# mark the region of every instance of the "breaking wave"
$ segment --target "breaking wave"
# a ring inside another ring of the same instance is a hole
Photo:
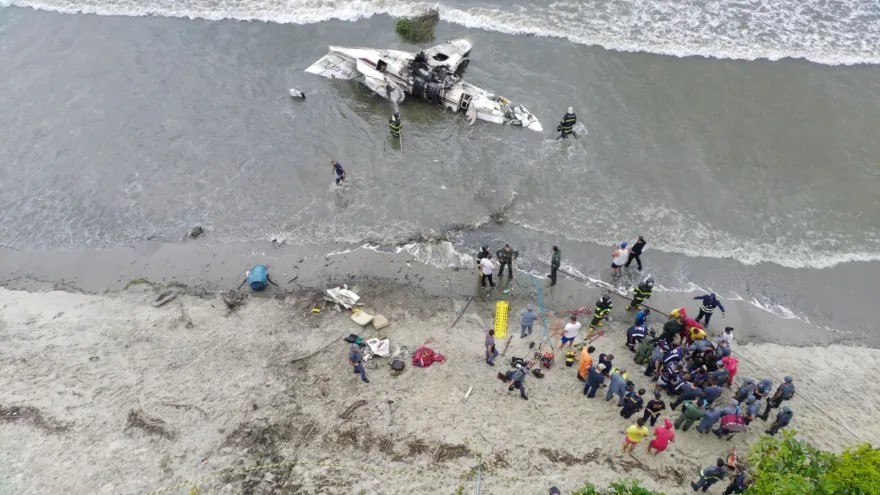
[[[880,4],[866,0],[711,0],[703,2],[676,0],[651,0],[644,2],[608,2],[604,0],[569,0],[538,2],[512,1],[490,6],[469,7],[453,0],[450,5],[400,0],[138,0],[0,0],[0,6],[18,6],[65,13],[134,16],[159,16],[214,20],[227,19],[296,24],[310,24],[334,19],[352,21],[377,15],[408,16],[439,4],[442,20],[471,28],[478,28],[511,34],[563,38],[575,43],[598,46],[617,51],[644,52],[676,56],[698,56],[744,60],[798,58],[829,65],[880,64]]]

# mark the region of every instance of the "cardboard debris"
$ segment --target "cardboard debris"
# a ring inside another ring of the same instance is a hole
[[[354,322],[363,327],[367,325],[373,321],[374,317],[366,313],[365,311],[356,309],[356,310],[352,312],[351,318]]]
[[[372,323],[375,329],[379,330],[386,327],[390,325],[390,323],[382,314],[378,314],[373,316]]]

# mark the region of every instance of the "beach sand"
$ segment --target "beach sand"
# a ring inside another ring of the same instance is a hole
[[[535,294],[513,283],[510,348],[493,369],[484,364],[482,342],[501,288],[485,298],[471,270],[441,270],[395,256],[362,250],[331,257],[333,267],[303,261],[299,280],[321,276],[350,284],[363,298],[367,312],[385,314],[392,326],[380,331],[359,328],[346,313],[329,308],[316,315],[309,310],[322,298],[314,286],[290,284],[272,268],[282,286],[254,296],[235,312],[228,311],[214,289],[238,286],[238,270],[212,282],[211,270],[200,267],[205,285],[178,286],[181,296],[158,309],[150,304],[165,286],[120,281],[104,294],[88,294],[88,266],[67,267],[65,290],[47,290],[31,276],[17,279],[30,291],[0,289],[2,443],[0,459],[5,467],[0,493],[186,493],[195,486],[203,493],[392,493],[472,491],[479,470],[481,493],[545,493],[549,485],[572,490],[590,481],[601,485],[620,478],[637,478],[647,487],[681,494],[700,469],[735,446],[741,454],[765,429],[764,422],[728,441],[681,431],[669,451],[653,458],[640,445],[633,456],[621,455],[622,430],[634,421],[621,418],[617,409],[601,398],[585,399],[573,368],[565,368],[561,353],[544,379],[527,378],[528,402],[506,392],[494,374],[506,370],[510,356],[527,356],[529,339],[519,339],[516,314]],[[837,450],[880,434],[880,425],[863,421],[880,411],[880,384],[870,379],[880,366],[880,350],[842,344],[833,335],[820,342],[826,346],[807,346],[798,321],[780,319],[745,305],[734,305],[723,322],[738,325],[736,350],[742,357],[738,377],[795,376],[799,394],[790,404],[796,415],[791,426],[820,447]],[[385,338],[412,351],[428,339],[447,361],[424,369],[409,367],[399,376],[391,376],[384,359],[368,362],[369,385],[361,383],[346,362],[348,344],[338,339],[350,333]],[[629,318],[618,298],[607,334],[594,343],[598,352],[613,352],[639,386],[649,385],[621,343]],[[570,280],[542,292],[547,306],[559,311],[592,303],[600,292]],[[660,293],[652,301],[664,309],[682,302]],[[373,276],[342,277],[356,264]],[[476,295],[457,324],[449,328],[471,295]],[[158,263],[156,252],[144,255],[144,263]],[[400,265],[410,283],[389,266]]]

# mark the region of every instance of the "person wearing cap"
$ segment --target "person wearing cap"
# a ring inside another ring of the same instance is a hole
[[[530,302],[520,314],[521,338],[524,338],[532,333],[532,329],[533,325],[537,318],[537,314],[533,311],[533,306]]]
[[[672,422],[668,419],[664,419],[664,426],[655,428],[654,433],[654,437],[648,446],[647,453],[652,453],[655,455],[666,450],[669,443],[675,442],[675,435]]]
[[[620,269],[626,262],[630,252],[628,248],[627,249],[628,244],[626,241],[622,241],[612,252],[612,261],[611,266],[614,278],[620,276]]]
[[[505,244],[504,247],[496,251],[496,256],[498,259],[500,265],[498,270],[499,278],[503,278],[504,267],[507,266],[508,274],[509,278],[513,279],[512,270],[512,261],[518,258],[519,253],[508,244]]]
[[[506,372],[508,391],[509,393],[515,389],[519,389],[521,398],[524,400],[528,400],[525,389],[524,382],[526,377],[530,371],[530,363],[528,363],[519,366],[514,370]]]
[[[744,416],[745,423],[748,425],[757,417],[760,411],[760,404],[752,394],[745,399],[746,409]]]
[[[402,125],[399,112],[394,112],[389,122],[390,132],[392,137],[396,138],[400,138],[400,133],[402,129]]]
[[[559,138],[565,138],[572,134],[574,126],[577,122],[577,118],[575,113],[573,107],[568,107],[567,111],[564,115],[562,119],[557,127],[557,131],[561,133]]]
[[[702,318],[705,317],[705,326],[708,327],[710,319],[716,308],[720,309],[723,318],[726,314],[725,309],[718,299],[716,293],[711,293],[709,294],[700,296],[696,296],[692,299],[702,301],[696,321],[699,323]]]
[[[715,483],[723,479],[727,474],[728,467],[726,465],[723,459],[718,458],[715,465],[704,468],[700,472],[700,479],[696,482],[691,482],[691,486],[694,491],[702,490],[704,493]]]
[[[364,383],[369,383],[369,381],[366,377],[365,370],[362,364],[363,360],[362,348],[366,346],[366,344],[363,340],[360,339],[351,345],[348,357],[349,364],[353,367],[353,373],[360,375],[361,379]]]
[[[761,401],[772,391],[773,385],[773,381],[769,378],[765,378],[760,381],[757,385],[755,390],[753,394],[756,400],[757,401]]]
[[[793,417],[793,413],[789,406],[783,406],[782,411],[777,414],[776,419],[769,429],[764,432],[772,436],[773,436],[781,429],[785,427],[789,424]]]
[[[771,410],[779,407],[783,402],[791,399],[794,395],[795,391],[795,387],[793,383],[793,378],[790,376],[785,376],[782,385],[781,383],[772,397],[768,398],[766,408],[760,417],[765,421],[767,421]]]
[[[741,402],[745,401],[747,397],[752,396],[756,388],[756,386],[753,379],[749,378],[745,378],[742,385],[738,388],[734,396],[734,398]]]
[[[702,434],[708,434],[712,431],[712,427],[721,419],[721,409],[717,407],[709,407],[705,410],[705,414],[696,428],[697,431]]]
[[[654,398],[647,403],[644,411],[643,418],[649,421],[651,426],[653,427],[658,419],[660,414],[666,409],[666,405],[662,398],[662,392],[654,392]]]
[[[630,304],[626,306],[625,310],[638,309],[643,302],[651,297],[654,285],[654,281],[653,277],[648,277],[645,281],[639,284],[634,290],[633,298]]]
[[[594,398],[596,393],[600,387],[604,386],[604,381],[605,377],[604,373],[605,367],[603,364],[599,364],[594,367],[592,366],[588,368],[583,393],[585,395],[589,398]]]
[[[645,422],[643,418],[638,418],[635,424],[628,427],[625,432],[626,435],[623,447],[623,453],[632,452],[637,444],[650,434],[650,432],[648,428],[644,426]]]
[[[691,400],[684,401],[681,413],[675,422],[675,428],[684,431],[689,430],[693,423],[702,419],[705,415],[705,411],[701,404],[702,404],[702,399],[697,399],[697,401]]]
[[[627,390],[627,382],[623,375],[626,370],[615,370],[610,371],[609,378],[609,383],[606,394],[605,400],[610,401],[614,395],[618,396],[617,406],[622,406],[624,402],[624,398]]]
[[[640,271],[642,270],[642,264],[640,259],[640,255],[644,252],[647,243],[641,234],[633,245],[630,251],[627,261],[624,266],[628,268],[634,259],[637,263],[637,270]]]

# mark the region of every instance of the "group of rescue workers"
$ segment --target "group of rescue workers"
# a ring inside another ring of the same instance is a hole
[[[645,403],[646,388],[637,388],[624,367],[615,366],[613,353],[601,353],[594,364],[593,354],[596,350],[592,343],[605,333],[597,330],[609,317],[614,305],[609,294],[602,295],[593,306],[589,328],[581,345],[577,377],[583,384],[583,395],[593,399],[600,388],[608,388],[604,398],[609,401],[616,397],[621,416],[627,419],[638,413],[644,414],[625,430],[624,453],[630,452],[650,434],[646,422],[653,428],[664,411],[674,411],[681,405],[681,411],[675,420],[663,419],[648,446],[648,453],[662,453],[675,438],[675,430],[688,431],[696,423],[697,433],[729,440],[759,419],[768,421],[772,411],[782,407],[764,433],[773,436],[792,422],[793,412],[785,403],[795,396],[793,377],[786,376],[774,391],[772,378],[735,380],[739,361],[732,351],[734,328],[729,326],[712,341],[706,331],[712,316],[719,309],[724,317],[726,312],[716,293],[700,295],[692,298],[700,302],[697,318],[690,318],[685,307],[671,310],[659,334],[648,324],[653,311],[643,304],[652,296],[655,280],[649,276],[634,288],[626,310],[635,313],[633,324],[627,329],[625,346],[633,353],[634,363],[644,367],[644,374],[653,384],[652,399]],[[706,491],[715,483],[730,475],[731,482],[724,491],[726,495],[742,493],[752,482],[732,456],[735,461],[718,459],[716,463],[701,470],[699,479],[690,484],[694,491]],[[565,364],[572,367],[578,358],[573,345],[580,334],[581,324],[574,313],[561,330],[558,350],[565,350]],[[527,400],[525,381],[538,363],[526,361],[503,374],[508,392],[518,390],[521,398]],[[614,266],[628,266],[634,259],[642,269],[640,255],[646,243],[639,235],[638,250],[626,250],[627,243],[620,243],[613,254]],[[488,246],[482,246],[477,258],[483,287],[487,281],[494,287],[492,255]],[[539,315],[530,303],[520,314],[521,338],[528,338]],[[512,278],[512,262],[520,255],[508,243],[494,254]],[[493,331],[489,330],[485,342],[486,364],[493,365],[498,356]],[[554,245],[551,261],[551,286],[560,265],[560,250]],[[553,359],[552,349],[539,360],[547,368]],[[733,391],[728,401],[722,399],[725,389]],[[664,393],[672,398],[669,407],[664,400]]]

